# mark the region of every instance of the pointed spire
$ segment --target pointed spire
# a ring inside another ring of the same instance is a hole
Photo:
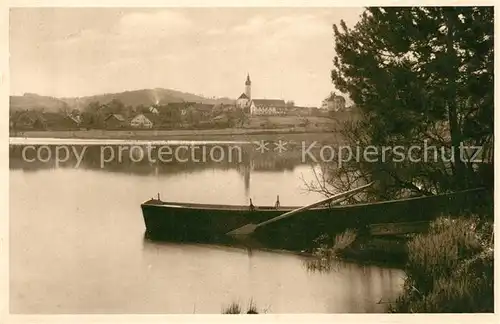
[[[245,85],[246,84],[247,85],[251,85],[251,81],[249,75],[249,73],[247,73],[247,77]]]

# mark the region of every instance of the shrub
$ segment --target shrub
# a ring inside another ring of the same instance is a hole
[[[396,312],[493,312],[493,235],[492,226],[489,222],[481,224],[477,218],[440,218],[431,225],[428,233],[415,236],[408,244],[408,262],[405,269],[407,275],[402,296],[397,301],[391,311]]]

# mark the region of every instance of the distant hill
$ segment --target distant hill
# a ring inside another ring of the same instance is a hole
[[[135,107],[140,105],[149,106],[155,104],[165,104],[179,102],[196,102],[210,104],[226,103],[224,104],[234,103],[234,100],[229,98],[221,98],[211,99],[189,93],[168,89],[156,88],[122,92],[118,93],[72,98],[57,98],[44,96],[40,96],[35,94],[26,94],[22,96],[10,96],[10,106],[11,110],[20,110],[31,109],[49,111],[58,111],[62,108],[77,109],[82,110],[91,102],[96,101],[102,104],[109,103],[112,99],[117,99],[124,103],[125,106],[130,106]]]
[[[20,110],[42,110],[48,112],[57,112],[63,109],[68,107],[67,103],[57,98],[46,96],[42,96],[35,94],[27,93],[22,96],[10,96],[10,109],[15,111]]]

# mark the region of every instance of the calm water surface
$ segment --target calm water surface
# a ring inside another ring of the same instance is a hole
[[[335,271],[324,273],[308,271],[305,265],[307,258],[289,253],[213,245],[154,242],[145,239],[140,203],[159,193],[166,200],[229,204],[247,204],[250,196],[257,205],[273,205],[278,193],[282,205],[301,205],[316,201],[321,196],[305,193],[303,180],[314,180],[310,166],[298,163],[294,157],[268,160],[251,157],[242,164],[215,165],[208,163],[204,165],[111,165],[101,169],[90,155],[78,169],[66,166],[55,167],[52,163],[22,162],[18,151],[11,148],[10,185],[10,306],[13,313],[220,313],[223,306],[235,301],[247,306],[251,299],[260,310],[266,309],[270,313],[310,313],[383,312],[386,306],[385,302],[395,299],[400,291],[404,276],[401,270],[342,262]]]

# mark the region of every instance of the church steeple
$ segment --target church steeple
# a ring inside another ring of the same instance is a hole
[[[248,98],[251,99],[251,81],[249,75],[250,74],[247,74],[247,78],[245,84],[245,93]]]

